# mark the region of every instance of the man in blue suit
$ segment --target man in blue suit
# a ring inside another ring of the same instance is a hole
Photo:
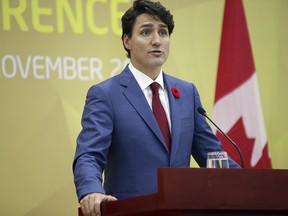
[[[89,89],[82,118],[82,129],[77,140],[77,147],[73,167],[75,184],[83,215],[100,215],[100,202],[105,201],[110,201],[149,194],[157,192],[157,168],[162,167],[189,167],[191,154],[195,159],[201,168],[206,166],[207,152],[222,151],[221,144],[211,130],[204,117],[197,112],[197,108],[201,106],[200,98],[195,85],[168,75],[162,71],[162,66],[168,57],[169,51],[170,36],[174,27],[173,17],[168,10],[159,3],[152,2],[148,0],[137,0],[122,18],[122,37],[123,45],[131,62],[120,74],[94,86]],[[153,98],[150,85],[156,81],[159,85],[159,97],[167,118],[169,140],[165,139],[153,113]],[[230,167],[239,167],[234,161],[230,160]],[[104,170],[105,174],[104,188],[102,184],[102,174]]]

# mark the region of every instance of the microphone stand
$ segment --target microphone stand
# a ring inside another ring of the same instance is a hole
[[[206,112],[202,107],[198,107],[198,111],[199,113],[207,118],[221,133],[225,138],[229,140],[232,145],[236,148],[240,156],[241,163],[241,167],[244,168],[244,162],[242,153],[240,149],[236,143],[227,135],[207,116]]]

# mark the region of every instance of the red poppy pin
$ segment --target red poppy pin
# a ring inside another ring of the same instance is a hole
[[[171,88],[172,93],[175,98],[179,98],[180,96],[180,91],[176,88]]]

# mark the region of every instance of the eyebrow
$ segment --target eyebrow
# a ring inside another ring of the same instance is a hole
[[[151,23],[144,23],[144,24],[140,26],[140,28],[151,27],[155,25]],[[168,28],[168,26],[167,25],[163,23],[160,23],[156,26],[159,26],[161,28]]]

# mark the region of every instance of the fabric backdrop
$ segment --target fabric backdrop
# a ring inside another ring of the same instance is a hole
[[[0,133],[0,168],[1,172],[0,185],[0,215],[12,216],[17,215],[34,216],[43,215],[77,215],[78,204],[74,187],[71,166],[76,145],[75,140],[81,128],[80,121],[87,90],[90,86],[118,73],[128,62],[120,39],[121,35],[120,17],[131,4],[129,0],[0,0]],[[288,0],[243,0],[257,75],[268,142],[273,168],[288,169],[288,151],[287,114],[288,106],[287,95],[288,69],[288,30],[287,26],[288,14]],[[200,93],[203,104],[208,114],[212,116],[224,6],[224,0],[161,0],[174,15],[176,27],[171,39],[170,57],[164,67],[165,72],[196,84]],[[193,161],[191,166],[198,167]]]

